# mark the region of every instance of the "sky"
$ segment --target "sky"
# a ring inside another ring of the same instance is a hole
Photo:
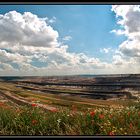
[[[140,39],[140,10],[139,5],[0,5],[0,76],[37,76],[60,75],[94,74],[117,74],[140,73],[140,45],[139,47]]]

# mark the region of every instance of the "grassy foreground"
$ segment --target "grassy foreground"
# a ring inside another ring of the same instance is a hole
[[[0,135],[139,135],[140,133],[140,110],[139,103],[138,103],[134,106],[127,107],[125,108],[113,109],[95,108],[89,109],[85,112],[81,112],[77,110],[77,107],[73,105],[72,107],[66,110],[65,111],[60,109],[59,112],[57,110],[53,110],[50,112],[46,112],[42,110],[37,107],[37,104],[33,104],[29,107],[25,106],[17,107],[19,108],[14,108],[5,103],[0,103]]]

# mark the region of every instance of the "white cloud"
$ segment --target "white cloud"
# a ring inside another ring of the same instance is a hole
[[[140,44],[140,21],[139,23],[140,19],[140,9],[138,5],[127,5],[123,6],[121,5],[119,6],[113,6],[112,9],[116,14],[117,16],[121,17],[121,19],[119,23],[119,24],[123,25],[124,29],[124,32],[122,33],[126,33],[125,34],[128,38],[127,40],[122,43],[119,47],[119,50],[125,55],[132,57],[139,57],[140,49],[139,42]]]
[[[124,33],[128,38],[128,40],[124,41],[114,53],[113,59],[112,63],[102,62],[99,58],[89,57],[83,53],[70,53],[68,50],[69,46],[58,41],[59,33],[51,26],[48,17],[40,18],[36,15],[29,12],[26,12],[22,14],[15,11],[12,11],[0,16],[0,70],[0,75],[52,75],[75,74],[83,74],[87,73],[98,74],[107,74],[133,72],[140,72],[140,49],[139,44],[140,38],[139,27],[139,23],[137,24],[139,18],[136,16],[139,16],[139,10],[138,10],[132,6],[130,7],[126,7],[126,11],[123,11],[124,7],[114,6],[112,10],[116,13],[117,17],[122,17],[117,23],[124,27]],[[102,52],[107,53],[114,50],[110,48],[104,48],[99,50]],[[66,36],[61,40],[66,41],[71,40],[71,36]],[[43,63],[45,67],[40,67],[35,63]],[[111,32],[120,34],[123,32],[115,30]]]
[[[42,46],[49,47],[58,46],[57,37],[58,39],[58,32],[54,30],[51,26],[47,25],[47,24],[44,19],[38,18],[38,16],[33,14],[29,12],[25,12],[23,15],[15,11],[11,11],[11,12],[4,14],[6,15],[1,15],[0,20],[0,32],[3,34],[0,34],[0,42],[9,42],[13,44],[11,45],[17,44],[17,42],[20,44],[30,46]]]
[[[109,53],[111,50],[111,48],[100,48],[100,52],[105,53]]]
[[[92,71],[95,69],[102,69],[106,67],[106,63],[102,62],[97,58],[91,58],[87,56],[83,53],[72,53],[68,52],[68,45],[62,45],[58,40],[59,35],[57,31],[56,31],[49,25],[50,21],[47,17],[43,18],[39,18],[38,16],[28,12],[21,14],[15,11],[11,11],[3,15],[0,15],[0,32],[3,34],[0,34],[0,58],[1,64],[0,64],[2,68],[0,74],[3,75],[37,75],[60,74],[64,74],[68,73],[69,74],[84,73],[88,72],[88,70]],[[66,36],[62,39],[66,41],[71,40],[71,36]],[[44,63],[44,67],[40,67],[35,64],[38,63]],[[54,20],[57,18],[53,18]],[[13,65],[16,64],[16,66]]]
[[[115,5],[113,6],[112,7],[112,11],[114,11],[116,15],[117,19],[118,17],[118,21],[117,23],[121,25],[124,29],[123,31],[121,30],[113,30],[112,32],[116,33],[120,35],[123,34],[126,36],[127,36],[127,40],[123,41],[119,46],[117,53],[118,54],[113,57],[113,63],[116,65],[121,65],[119,66],[124,67],[123,69],[127,71],[125,72],[140,72],[140,66],[139,68],[140,62],[140,41],[140,10],[139,5]]]
[[[53,18],[49,19],[48,22],[51,23],[55,23],[56,21],[56,17],[54,15]]]
[[[123,30],[118,29],[120,30],[114,30],[116,29],[113,30],[109,33],[115,33],[117,35],[125,35],[125,31]]]
[[[66,36],[62,39],[65,41],[68,41],[72,39],[72,37],[70,36]]]

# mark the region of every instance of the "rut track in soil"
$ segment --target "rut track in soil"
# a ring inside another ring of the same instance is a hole
[[[20,98],[16,97],[13,95],[8,91],[4,92],[0,91],[0,94],[5,97],[9,100],[11,100],[15,103],[19,105],[23,105],[32,106],[32,103]],[[36,103],[37,106],[47,111],[55,111],[53,110],[57,111],[57,108],[50,106],[38,103]]]
[[[31,102],[27,101],[22,97],[18,98],[20,97],[16,97],[9,92],[10,91],[2,92],[0,90],[0,94],[1,94],[10,100],[11,100],[15,103],[19,105],[26,105],[30,106],[33,104]],[[74,103],[88,105],[100,107],[106,107],[104,108],[108,107],[107,108],[111,107],[115,108],[119,108],[121,106],[115,105],[110,106],[106,105],[103,105],[91,103],[89,103],[82,101],[70,101],[68,102]],[[41,103],[36,103],[38,107],[39,107],[45,110],[50,111],[57,110],[58,111],[56,108],[49,105],[39,104]],[[68,100],[54,98],[52,97],[46,97],[48,98],[61,101],[66,101]]]

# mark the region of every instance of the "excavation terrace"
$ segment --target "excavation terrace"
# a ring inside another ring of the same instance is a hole
[[[121,99],[129,98],[130,99],[138,99],[140,96],[139,97],[140,89],[140,75],[138,74],[126,74],[124,75],[99,75],[95,76],[90,75],[70,76],[58,76],[38,77],[1,77],[0,79],[7,82],[16,84],[17,89],[18,88],[22,88],[28,90],[36,91],[45,93],[69,95],[70,96],[77,96],[89,98],[98,99],[104,99],[104,100],[116,98]]]

